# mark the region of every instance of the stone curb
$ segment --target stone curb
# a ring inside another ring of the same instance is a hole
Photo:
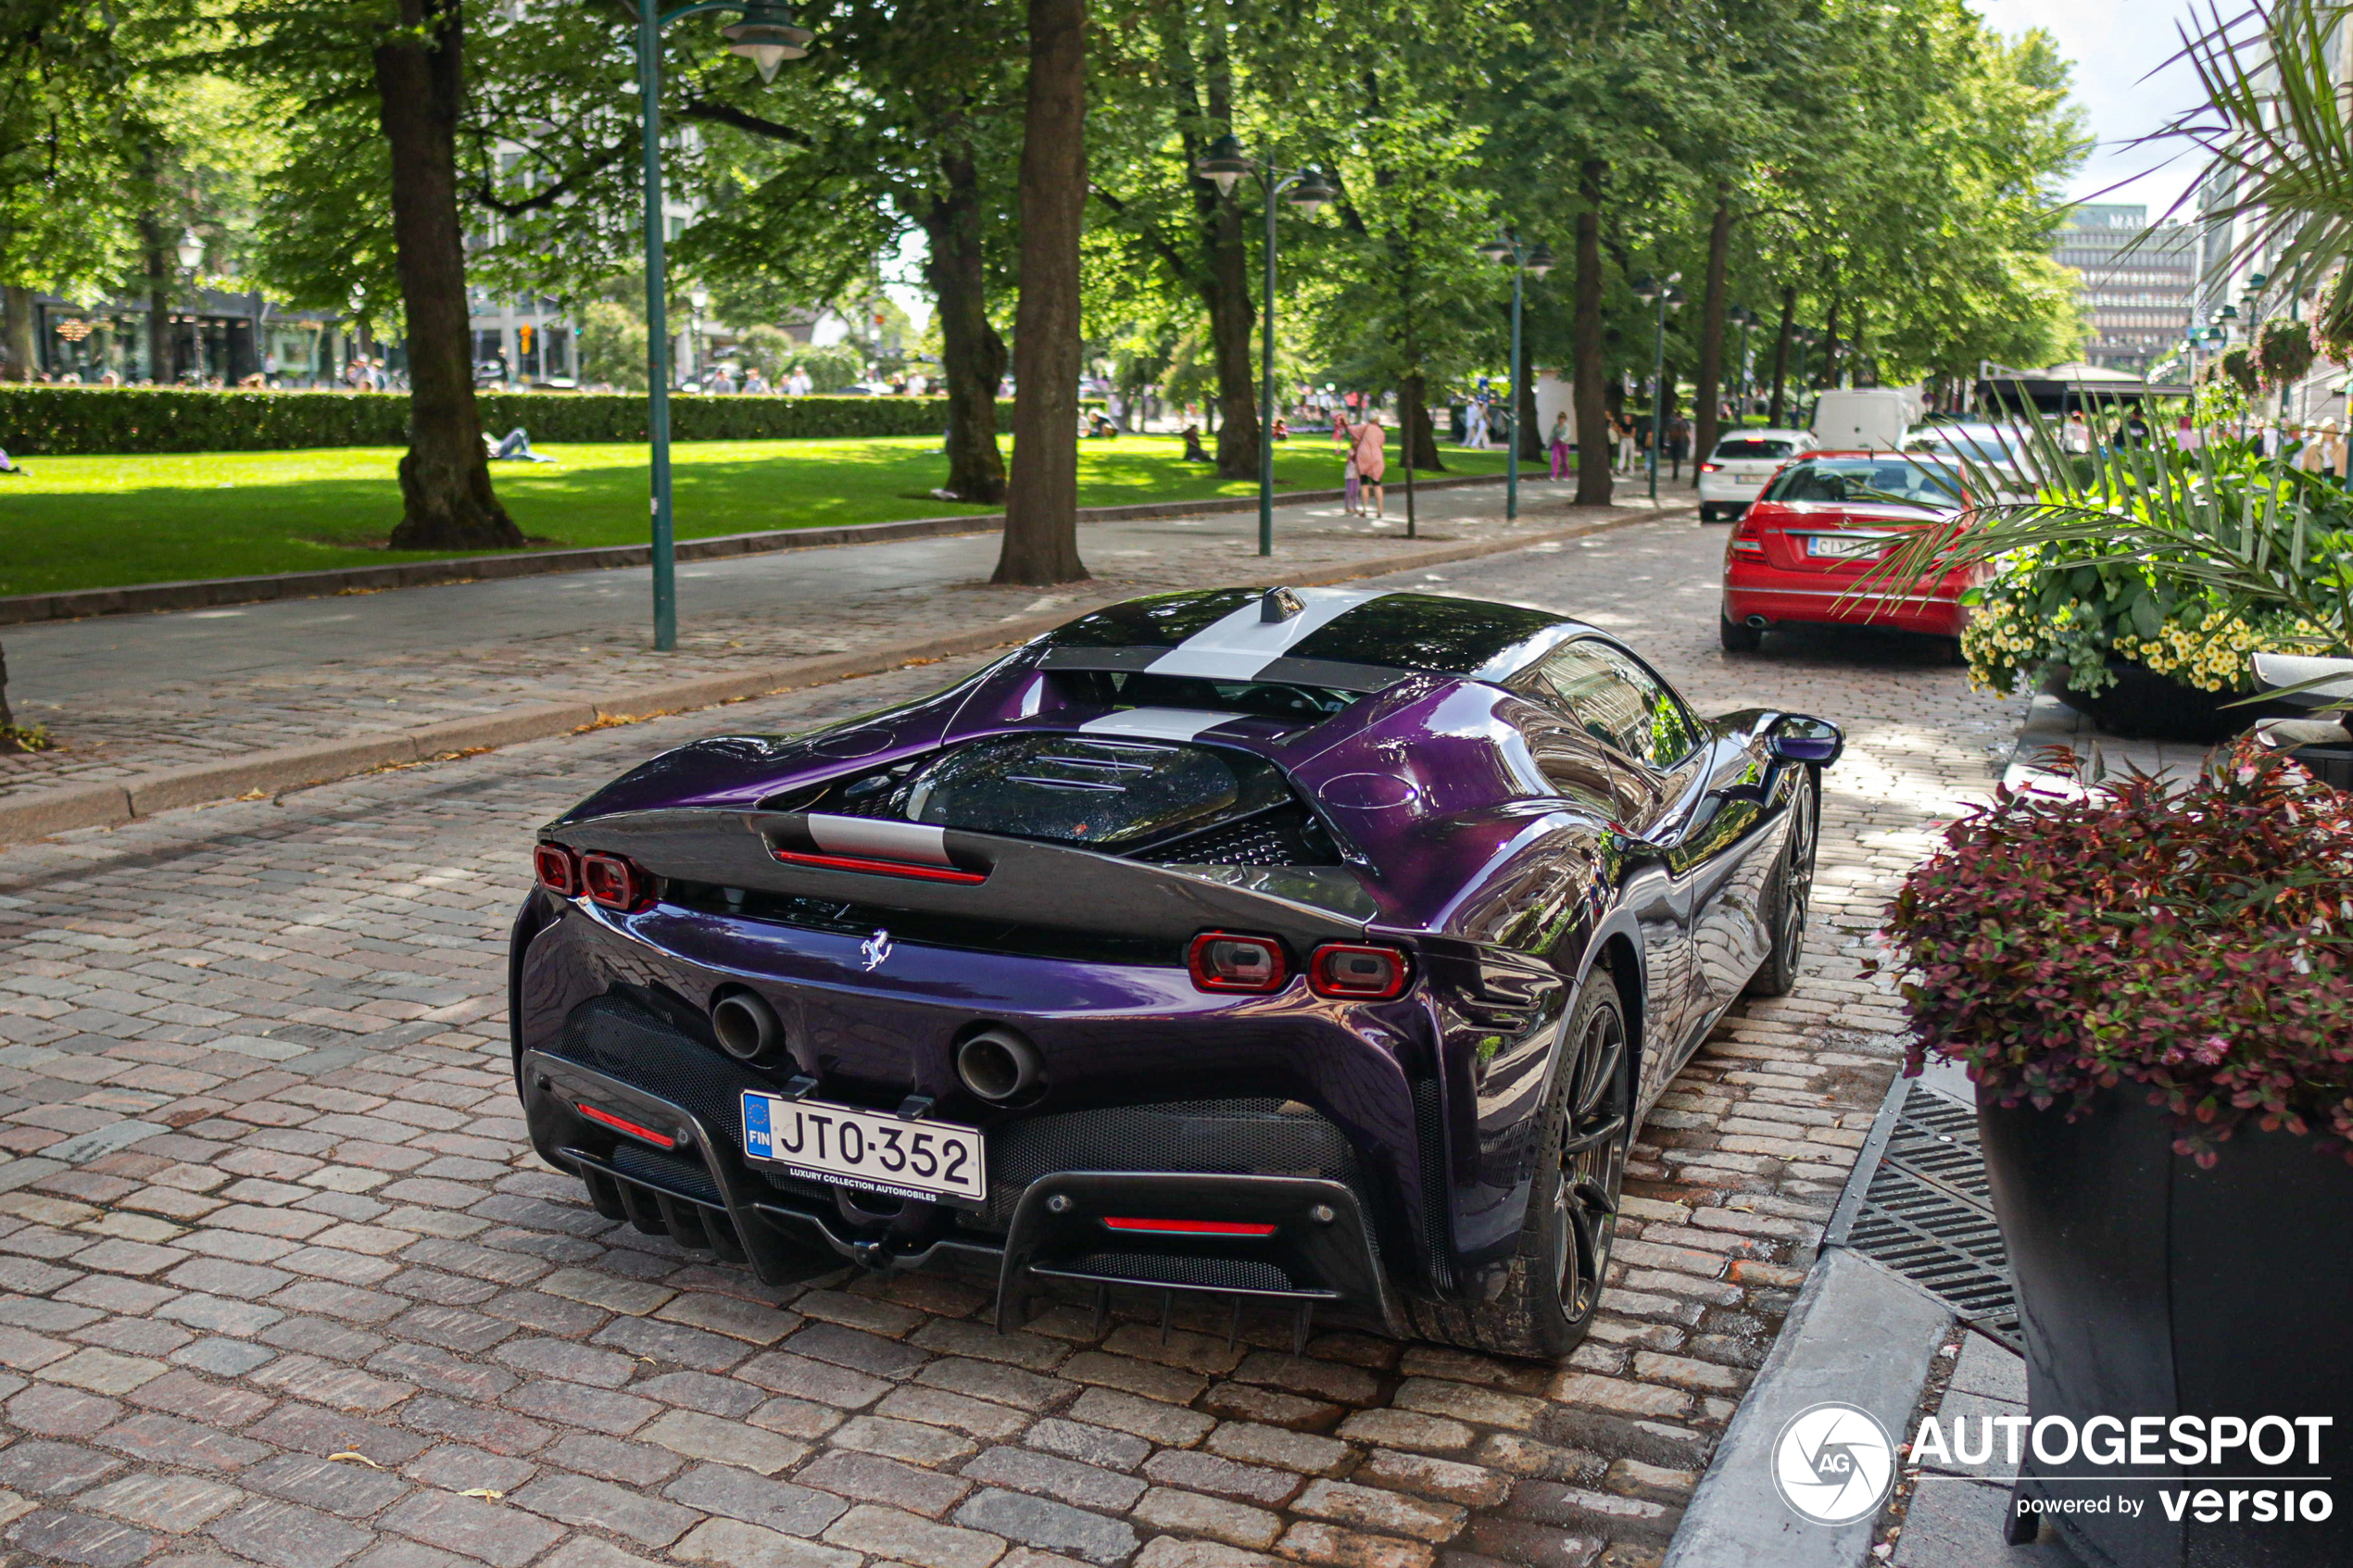
[[[0,797],[0,846],[76,829],[116,826],[161,810],[258,794],[277,795],[384,767],[434,759],[455,752],[488,749],[559,735],[598,723],[627,721],[723,704],[1022,643],[1120,596],[1092,596],[1051,610],[912,643],[900,643],[730,672],[611,691],[594,697],[445,721],[409,730],[381,732],[135,775],[120,780]],[[1285,582],[1307,587],[1421,569],[1585,535],[1689,512],[1681,508],[1582,521],[1511,537],[1460,543],[1365,561],[1304,578],[1268,570],[1239,579],[1242,586]]]
[[[554,573],[647,566],[650,559],[650,545],[528,552],[306,572],[165,583],[0,597],[0,627],[105,615],[164,611]],[[674,559],[691,562],[791,549],[824,547],[988,532],[1001,528],[1004,514],[998,512],[852,525],[760,532],[678,542]],[[1079,522],[1102,522],[1235,512],[1237,497],[1201,501],[1144,503],[1077,509]],[[1504,477],[1479,475],[1418,481],[1418,490],[1503,483]],[[1343,499],[1343,490],[1287,493],[1277,497],[1278,505],[1318,504]]]
[[[1774,1479],[1775,1445],[1785,1423],[1810,1406],[1833,1401],[1861,1408],[1875,1416],[1895,1445],[1909,1441],[1908,1420],[1953,1318],[1947,1306],[1911,1282],[1844,1248],[1828,1248],[1818,1258],[1760,1372],[1748,1389],[1682,1517],[1662,1568],[1859,1568],[1868,1562],[1879,1511],[1843,1525],[1829,1526],[1805,1520],[1780,1499]]]

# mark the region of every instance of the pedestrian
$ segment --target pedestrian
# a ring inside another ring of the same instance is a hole
[[[1557,481],[1568,478],[1570,468],[1571,435],[1569,415],[1565,408],[1557,413],[1551,431],[1549,445],[1552,466],[1551,478]]]
[[[2322,456],[2320,470],[2323,478],[2341,482],[2346,476],[2347,440],[2340,431],[2334,416],[2323,419],[2321,425],[2321,441]]]
[[[1466,445],[1472,450],[1490,450],[1489,414],[1484,396],[1477,396],[1472,399],[1467,411]]]
[[[0,449],[0,475],[23,476],[27,474],[28,470],[14,463],[4,449]]]
[[[1363,423],[1352,429],[1351,435],[1354,462],[1362,485],[1370,489],[1373,505],[1373,515],[1377,520],[1384,515],[1385,431],[1377,413],[1368,410]]]
[[[1616,473],[1629,476],[1632,471],[1633,444],[1630,421],[1623,413],[1607,416],[1613,467]]]
[[[1685,417],[1679,413],[1668,422],[1666,435],[1667,445],[1667,455],[1671,464],[1671,479],[1680,480],[1680,464],[1689,454],[1692,437],[1692,425]]]
[[[1343,459],[1343,495],[1344,515],[1358,516],[1362,508],[1361,477],[1355,458],[1350,428],[1344,410],[1334,409],[1332,437],[1335,450]]]
[[[1216,459],[1203,448],[1198,424],[1189,423],[1183,427],[1182,435],[1185,448],[1181,461],[1214,464]]]
[[[2092,433],[2080,408],[2071,412],[2062,433],[2063,449],[2070,454],[2089,454],[2092,449]]]
[[[531,449],[526,429],[517,426],[502,440],[495,440],[485,432],[482,438],[489,449],[485,458],[490,461],[517,460],[537,463],[552,463],[556,461],[553,458],[535,453]]]

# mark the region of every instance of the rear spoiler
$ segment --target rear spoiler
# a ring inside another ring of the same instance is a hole
[[[617,853],[661,877],[793,897],[1182,943],[1205,929],[1235,930],[1279,936],[1302,953],[1328,941],[1361,941],[1378,906],[1346,868],[1173,867],[1050,844],[919,824],[813,813],[681,808],[620,814],[545,827],[539,836],[583,853]]]

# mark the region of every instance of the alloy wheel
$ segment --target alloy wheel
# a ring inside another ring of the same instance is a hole
[[[1557,1298],[1562,1313],[1571,1323],[1581,1323],[1594,1310],[1614,1238],[1629,1121],[1626,1033],[1616,1007],[1595,1009],[1578,1047],[1563,1127],[1559,1173],[1554,1195],[1554,1255],[1559,1265]]]

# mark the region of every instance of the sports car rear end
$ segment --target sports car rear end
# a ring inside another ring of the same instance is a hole
[[[729,737],[660,757],[542,831],[538,884],[515,924],[511,972],[518,1079],[535,1144],[553,1164],[580,1173],[599,1210],[785,1280],[851,1261],[884,1269],[960,1261],[997,1276],[1001,1311],[1052,1283],[1225,1292],[1299,1309],[1344,1303],[1396,1327],[1398,1288],[1450,1293],[1466,1254],[1510,1247],[1518,1213],[1474,1220],[1460,1206],[1484,1175],[1471,1098],[1441,1087],[1513,1040],[1550,1038],[1563,988],[1541,963],[1434,930],[1427,915],[1462,892],[1450,866],[1506,866],[1530,824],[1495,805],[1528,788],[1497,761],[1490,710],[1509,694],[1353,659],[1347,642],[1296,623],[1253,639],[1257,595],[1184,596],[1107,628],[1094,616],[933,700],[799,739]],[[1416,658],[1464,665],[1558,627],[1557,616],[1427,600]],[[1334,593],[1269,613],[1326,620],[1376,596]],[[1233,621],[1231,646],[1201,633]]]

